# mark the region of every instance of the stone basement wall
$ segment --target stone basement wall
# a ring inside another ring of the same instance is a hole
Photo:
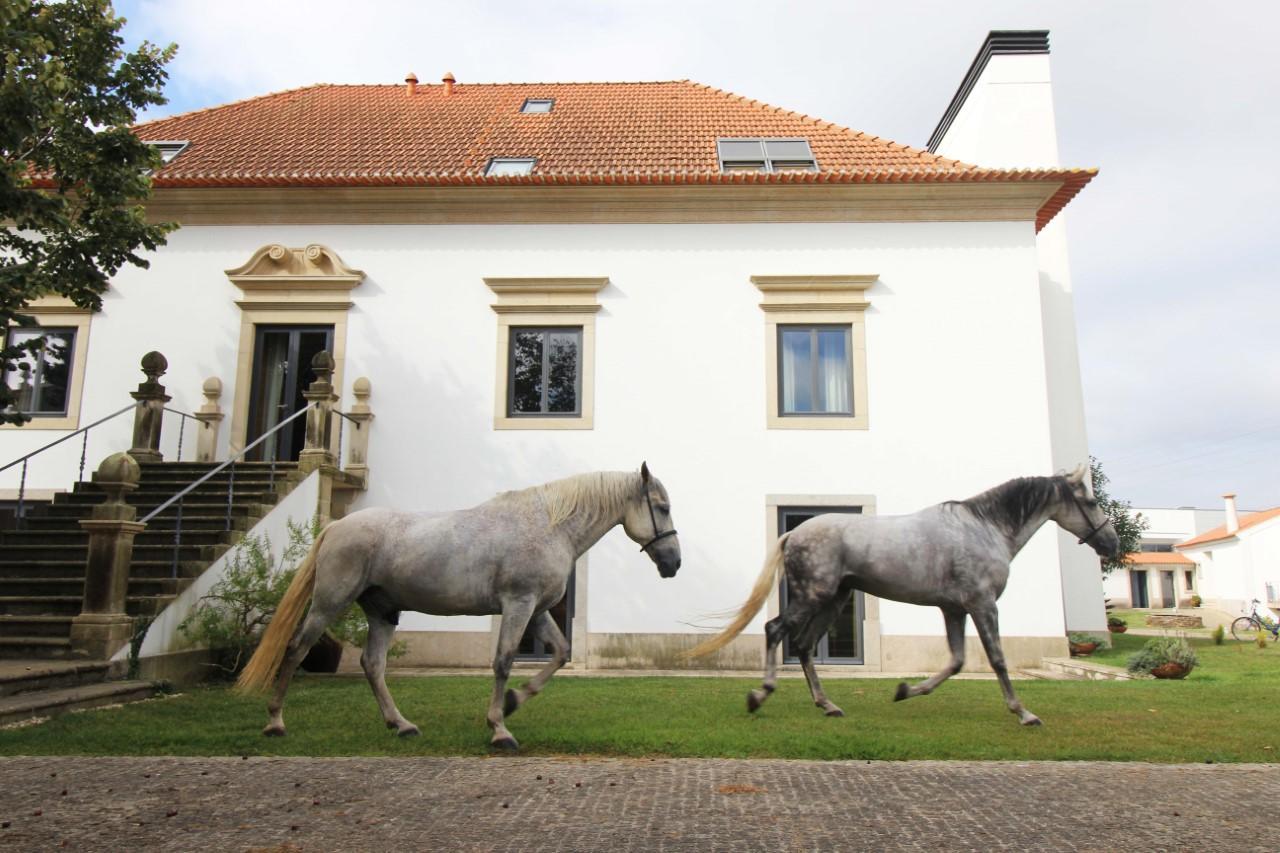
[[[1176,615],[1149,615],[1146,619],[1146,625],[1152,627],[1183,628],[1204,628],[1202,617],[1198,616]]]

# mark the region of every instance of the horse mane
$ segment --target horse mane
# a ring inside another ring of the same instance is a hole
[[[963,506],[976,517],[1013,531],[1021,529],[1051,501],[1059,497],[1063,483],[1060,477],[1024,477],[1013,479],[965,500],[945,502],[950,506]]]
[[[554,527],[579,513],[588,513],[591,521],[620,515],[625,505],[637,494],[640,483],[640,475],[635,472],[602,471],[576,475],[533,487],[541,496],[547,508],[550,524]]]

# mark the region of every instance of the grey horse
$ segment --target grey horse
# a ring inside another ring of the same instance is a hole
[[[618,523],[654,562],[662,578],[674,577],[682,561],[666,490],[643,463],[639,472],[593,472],[498,496],[476,507],[444,514],[409,513],[382,509],[363,509],[324,528],[302,564],[236,686],[244,692],[263,692],[275,681],[264,735],[284,735],[283,705],[292,674],[327,626],[356,601],[368,616],[369,632],[361,662],[387,725],[403,736],[420,733],[397,709],[384,681],[386,653],[402,609],[440,615],[502,615],[494,666],[495,684],[487,715],[494,747],[513,750],[519,747],[504,720],[541,689],[568,658],[568,643],[547,610],[563,597],[575,561]],[[529,625],[552,651],[551,661],[520,689],[505,690],[520,640]]]
[[[991,666],[1000,682],[1007,706],[1024,725],[1039,725],[1041,720],[1022,706],[1010,682],[999,636],[997,602],[1007,583],[1011,561],[1043,523],[1052,520],[1104,556],[1115,556],[1120,542],[1107,514],[1100,509],[1086,477],[1088,470],[1083,464],[1068,475],[1014,479],[967,500],[945,502],[906,516],[827,514],[814,517],[778,539],[751,594],[729,625],[720,633],[685,653],[692,658],[720,649],[743,630],[773,592],[784,567],[789,586],[786,610],[766,624],[766,665],[763,685],[748,694],[748,711],[756,711],[776,688],[776,652],[785,635],[794,643],[815,704],[829,716],[844,715],[824,694],[813,664],[814,649],[854,589],[884,598],[942,609],[951,659],[942,671],[917,684],[900,683],[894,700],[927,694],[963,667],[966,616],[972,618]]]

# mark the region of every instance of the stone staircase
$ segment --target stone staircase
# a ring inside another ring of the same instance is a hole
[[[24,529],[0,533],[0,661],[20,659],[71,659],[70,633],[73,618],[81,612],[89,536],[78,525],[105,496],[92,483],[80,482],[69,492],[58,494],[52,502],[34,509],[26,519]],[[174,543],[178,512],[176,504],[152,520],[135,540],[128,584],[127,612],[132,615],[149,615],[157,613],[232,545],[301,480],[294,463],[269,463],[243,462],[235,464],[233,501],[230,511],[231,529],[227,530],[227,493],[231,472],[225,469],[185,497],[182,503],[182,533],[175,566]],[[197,478],[216,468],[215,463],[165,462],[142,465],[139,488],[125,497],[140,519]]]
[[[0,660],[0,727],[36,718],[48,717],[71,711],[136,701],[154,696],[159,689],[155,683],[142,680],[108,680],[112,667],[106,662],[38,661],[20,661]]]

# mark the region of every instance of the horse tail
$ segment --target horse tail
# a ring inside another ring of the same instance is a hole
[[[748,598],[743,604],[731,622],[718,634],[682,653],[683,658],[692,658],[704,656],[723,647],[740,634],[760,610],[776,586],[784,565],[784,545],[790,534],[788,533],[779,538],[767,556],[762,570]]]
[[[318,535],[281,600],[254,653],[237,680],[235,690],[241,693],[263,693],[274,680],[288,650],[288,646],[311,601],[315,589],[317,554],[330,527],[325,527]]]

